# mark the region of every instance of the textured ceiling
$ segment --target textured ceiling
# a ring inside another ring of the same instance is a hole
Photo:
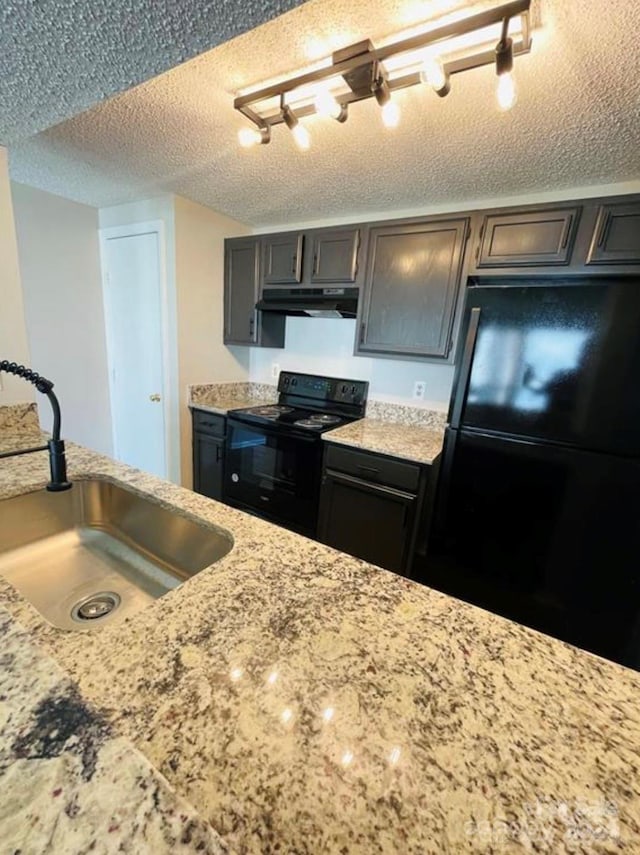
[[[367,36],[378,39],[439,13],[467,5],[463,0],[369,0],[349,4],[341,0],[314,0],[10,149],[12,178],[89,204],[108,205],[173,191],[250,224],[263,225],[422,207],[435,204],[640,179],[640,51],[636,40],[640,27],[640,2],[631,0],[551,0],[539,0],[541,27],[535,31],[533,53],[515,60],[520,100],[512,111],[503,115],[496,109],[494,69],[481,69],[455,77],[451,95],[442,100],[422,86],[398,94],[403,120],[395,131],[383,129],[375,101],[354,105],[345,125],[314,117],[305,121],[314,141],[308,153],[298,151],[284,125],[274,129],[272,144],[248,151],[238,148],[235,135],[243,120],[232,108],[232,95],[239,89],[304,67],[312,59]]]
[[[23,138],[73,116],[101,101],[171,68],[299,4],[303,0],[244,0],[240,3],[229,0],[1,0],[0,5],[0,143],[6,144]]]

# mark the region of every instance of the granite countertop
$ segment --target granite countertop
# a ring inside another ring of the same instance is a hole
[[[402,424],[365,418],[323,434],[322,438],[326,441],[369,451],[376,452],[424,464],[432,464],[442,450],[444,431],[439,428],[432,428],[414,424]]]
[[[51,658],[44,653],[5,609],[0,607],[0,638],[2,647],[0,677],[0,851],[8,853],[116,852],[130,855],[198,852],[222,855],[228,850],[213,828],[173,791],[166,780],[131,743],[114,732],[105,715],[83,700],[76,686]]]
[[[274,396],[273,401],[268,401],[257,400],[249,395],[236,397],[220,397],[208,403],[190,403],[191,409],[196,409],[225,416],[231,410],[243,408],[247,408],[261,404],[267,405],[271,403],[277,403],[277,392]]]
[[[0,430],[0,454],[17,452],[34,447],[38,447],[45,446],[50,438],[49,434],[41,430],[25,431]]]
[[[77,684],[82,700],[101,715],[115,737],[127,740],[212,827],[231,851],[242,853],[376,853],[597,852],[640,851],[640,675],[191,492],[72,446],[68,452],[71,478],[89,475],[119,481],[177,511],[231,531],[235,542],[230,554],[124,623],[93,633],[64,633],[48,626],[9,584],[0,581],[0,604],[25,628],[26,643],[39,645]],[[47,482],[46,453],[0,461],[0,497],[17,494]]]

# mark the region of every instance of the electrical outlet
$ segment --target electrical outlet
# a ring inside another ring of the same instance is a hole
[[[279,378],[280,368],[279,364],[274,362],[271,366],[271,376],[272,378],[277,380]]]
[[[414,383],[413,394],[413,398],[419,400],[425,398],[426,385],[426,381],[417,381]]]

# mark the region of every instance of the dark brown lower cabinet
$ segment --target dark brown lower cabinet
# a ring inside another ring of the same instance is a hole
[[[193,410],[193,491],[222,502],[223,494],[223,477],[226,419],[222,416],[209,414],[203,411]]]
[[[410,571],[429,467],[397,461],[370,452],[351,451],[342,447],[328,446],[325,452],[317,539],[335,548],[387,569],[407,575]]]

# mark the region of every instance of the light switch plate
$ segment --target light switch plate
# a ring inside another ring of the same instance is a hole
[[[280,367],[279,364],[274,362],[271,366],[271,376],[272,378],[277,380],[279,376],[280,371]]]

